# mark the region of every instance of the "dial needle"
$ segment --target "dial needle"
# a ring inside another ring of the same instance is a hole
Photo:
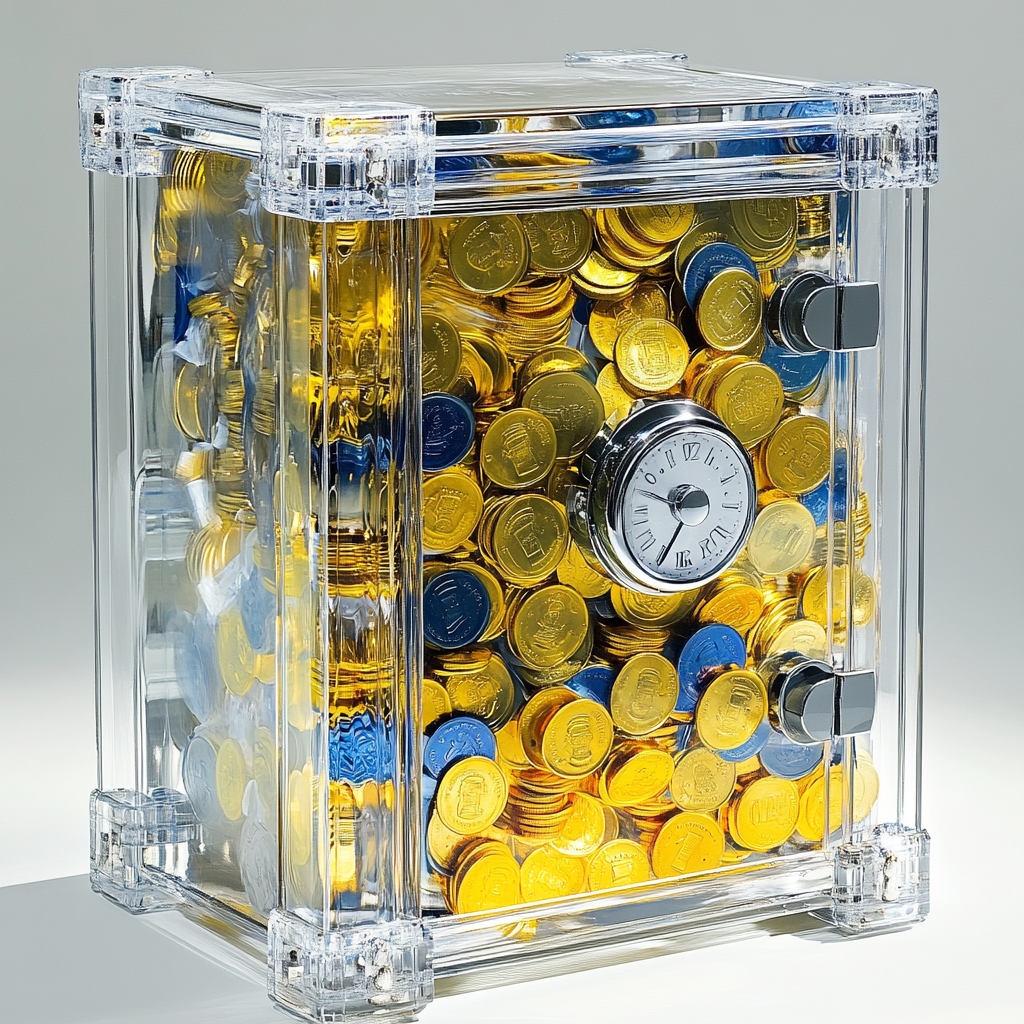
[[[671,549],[682,527],[683,523],[680,521],[677,525],[668,543],[661,552],[656,564],[660,566]]]
[[[671,505],[674,504],[671,499],[646,490],[638,490],[637,493],[667,503]]]

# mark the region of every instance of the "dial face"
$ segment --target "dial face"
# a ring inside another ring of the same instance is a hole
[[[641,454],[624,486],[619,530],[630,555],[648,576],[675,586],[698,585],[731,565],[746,539],[753,496],[749,470],[741,451],[724,433],[700,426],[685,426],[655,442]]]

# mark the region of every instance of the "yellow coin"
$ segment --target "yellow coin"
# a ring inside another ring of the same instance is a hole
[[[578,695],[572,691],[562,686],[551,686],[540,690],[529,699],[520,711],[518,720],[520,744],[527,759],[537,767],[546,768],[541,754],[542,733],[541,729],[547,719],[560,707],[576,700]]]
[[[763,594],[759,587],[747,582],[735,582],[715,588],[700,606],[697,615],[699,621],[706,624],[715,623],[731,626],[742,633],[747,631],[757,620],[763,609]]]
[[[452,706],[445,688],[434,679],[424,678],[422,689],[422,719],[421,723],[423,730],[440,717],[451,713]]]
[[[240,745],[236,740],[228,738],[221,745],[217,752],[215,773],[217,794],[220,805],[226,817],[231,821],[238,820],[242,814],[242,798],[249,779],[244,756]]]
[[[808,785],[800,797],[796,830],[802,838],[810,842],[821,842],[825,834],[825,777],[823,773]],[[829,809],[828,818],[828,829],[829,835],[841,827],[842,821],[843,787],[843,770],[841,766],[835,766],[829,771],[828,798]]]
[[[259,794],[265,808],[269,810],[275,808],[278,794],[277,761],[277,752],[274,736],[266,726],[258,726],[255,731],[253,755],[253,774]]]
[[[508,784],[505,774],[493,760],[479,756],[472,756],[456,762],[448,768],[438,785],[436,795],[437,812],[445,825],[453,831],[463,835],[479,834],[495,822],[505,807],[508,795]]]
[[[567,517],[561,507],[546,497],[532,494],[516,496],[503,507],[495,520],[491,546],[497,568],[506,579],[522,587],[538,583],[553,573],[564,558],[568,548],[569,538]]]
[[[556,274],[568,273],[580,265],[588,257],[592,244],[592,228],[588,216],[581,210],[557,210],[543,213],[523,214],[520,219],[529,242],[531,270],[539,273]]]
[[[743,669],[733,669],[722,672],[710,682],[701,696],[695,712],[695,723],[698,736],[704,745],[713,750],[730,750],[740,746],[752,736],[764,718],[767,710],[767,694],[764,683],[755,672]]]
[[[569,348],[564,345],[551,345],[532,356],[521,366],[516,377],[517,386],[523,391],[544,375],[560,372],[578,372],[586,374],[593,374],[593,365],[587,355],[579,350]]]
[[[558,441],[554,426],[546,416],[532,410],[519,408],[502,413],[493,420],[483,437],[480,450],[481,466],[486,476],[499,486],[508,489],[524,489],[539,483],[550,471],[557,455]]]
[[[594,385],[578,372],[556,372],[547,374],[534,381],[523,393],[521,401],[522,407],[538,412],[547,418],[554,427],[557,440],[557,454],[559,458],[570,458],[580,455],[596,437],[605,420],[605,410],[602,398]]]
[[[289,777],[287,810],[288,850],[288,859],[292,868],[301,867],[309,861],[312,851],[313,809],[312,774],[311,766],[307,763],[303,770],[293,770]]]
[[[674,665],[659,654],[642,653],[634,656],[627,661],[613,683],[610,699],[611,714],[617,728],[630,736],[642,736],[652,731],[662,724],[674,707],[678,698],[679,678]]]
[[[759,282],[747,272],[739,268],[731,267],[719,272],[708,282],[700,296],[696,313],[698,327],[707,344],[720,351],[735,351],[747,345],[760,333],[763,313],[763,298]]]
[[[521,883],[523,899],[528,902],[572,896],[584,891],[586,883],[586,866],[583,860],[561,854],[548,847],[541,847],[527,856],[521,866]]]
[[[725,838],[722,829],[712,817],[699,813],[683,812],[669,819],[658,832],[651,854],[652,865],[655,876],[665,878],[716,868],[720,865],[725,848]]]
[[[730,807],[728,822],[730,836],[740,847],[757,852],[766,852],[789,840],[796,826],[801,804],[798,787],[795,782],[772,777],[764,777],[751,782]]]
[[[811,659],[824,660],[828,654],[828,645],[825,627],[810,619],[797,619],[786,624],[775,634],[764,651],[765,656],[791,651],[802,654]]]
[[[595,852],[603,840],[606,832],[605,810],[600,801],[585,793],[575,793],[570,796],[571,811],[557,835],[551,840],[550,845],[552,849],[567,856],[576,857],[585,857]]]
[[[586,599],[595,599],[609,592],[612,586],[611,581],[604,575],[593,568],[583,555],[578,546],[571,539],[564,558],[557,567],[557,577],[559,582],[576,590]]]
[[[641,282],[631,294],[621,300],[597,302],[592,309],[588,322],[589,335],[596,348],[604,358],[612,360],[615,343],[619,335],[627,326],[641,319],[670,319],[669,304],[666,295],[656,283],[650,280]]]
[[[626,415],[637,398],[630,394],[624,389],[622,379],[614,363],[610,363],[603,367],[598,376],[596,386],[598,392],[601,396],[606,413],[607,418],[620,418]]]
[[[238,606],[233,605],[219,617],[217,627],[217,639],[218,661],[221,675],[228,690],[237,695],[246,694],[255,679],[256,656],[249,642]]]
[[[578,292],[590,298],[614,300],[623,297],[631,291],[638,281],[640,276],[638,272],[625,269],[617,265],[595,250],[591,252],[583,264],[572,273],[572,280]]]
[[[668,751],[656,747],[638,750],[634,753],[628,753],[609,767],[605,774],[605,791],[609,805],[622,807],[642,804],[663,794],[668,786],[674,770],[673,758]]]
[[[772,269],[783,265],[795,249],[797,236],[797,200],[783,197],[761,197],[756,199],[738,200],[730,204],[729,215],[738,240],[761,270]]]
[[[616,839],[602,845],[587,862],[587,884],[590,891],[599,891],[649,881],[651,877],[650,864],[646,853],[638,843],[625,839]]]
[[[697,604],[700,594],[699,590],[689,591],[678,594],[664,595],[648,595],[613,584],[611,591],[611,600],[614,611],[622,619],[631,625],[641,628],[651,629],[674,625],[684,619]]]
[[[483,496],[479,486],[470,476],[458,471],[446,471],[430,477],[423,482],[423,521],[422,532],[424,548],[429,552],[445,552],[453,550],[470,539],[477,527],[483,508]]]
[[[457,875],[454,904],[457,913],[462,914],[497,910],[514,906],[521,902],[520,867],[509,851],[503,853],[490,848],[484,855],[474,859],[468,867]]]
[[[532,762],[526,756],[521,738],[519,721],[513,718],[494,734],[497,745],[497,757],[499,762],[512,769],[518,770],[530,767]]]
[[[694,221],[696,212],[693,204],[670,204],[664,205],[626,207],[621,210],[623,218],[631,230],[645,240],[651,242],[665,244],[677,241],[689,230]]]
[[[527,667],[539,670],[556,667],[570,658],[583,642],[588,632],[589,616],[585,601],[577,592],[563,585],[552,585],[541,588],[533,593],[523,602],[512,626],[510,637],[516,654]]]
[[[750,561],[759,572],[768,575],[779,575],[791,572],[801,566],[809,554],[814,543],[816,527],[812,513],[798,501],[786,499],[770,503],[758,514],[747,543],[747,554]]]
[[[518,218],[513,215],[494,215],[463,219],[448,239],[449,263],[452,274],[460,284],[470,292],[486,295],[498,294],[510,288],[520,280],[526,271],[529,261],[529,246],[526,235]]]
[[[871,761],[865,753],[858,753],[856,760],[856,766],[854,776],[854,793],[853,820],[857,823],[867,817],[878,797],[880,789],[880,782],[878,774]]]
[[[827,566],[820,566],[808,573],[800,595],[800,607],[803,614],[824,627],[828,626],[826,613],[828,578]],[[863,626],[870,622],[874,614],[874,584],[870,577],[856,569],[854,576],[853,612],[855,626]],[[833,629],[839,631],[844,627],[848,594],[848,574],[846,565],[834,565],[833,569],[832,590]]]
[[[541,742],[541,757],[550,770],[559,776],[573,778],[588,775],[601,765],[610,751],[614,736],[614,729],[611,717],[603,706],[590,699],[580,699],[569,703],[559,709],[546,721]]]
[[[456,866],[460,850],[464,849],[469,841],[467,837],[448,828],[436,812],[430,815],[425,834],[427,851],[434,865],[446,872],[451,872]]]
[[[766,442],[763,455],[765,472],[771,485],[792,494],[804,494],[819,486],[828,476],[831,454],[831,443],[828,423],[817,417],[806,415],[796,415],[784,420]]]
[[[458,377],[463,357],[463,349],[458,331],[446,318],[425,310],[421,316],[421,348],[422,388],[424,393],[449,390]]]
[[[708,748],[696,747],[678,757],[669,786],[669,791],[674,802],[681,809],[691,811],[712,811],[724,805],[732,794],[737,779],[737,766],[723,760]]]
[[[684,374],[689,356],[689,350],[683,335],[676,326],[667,320],[646,319],[637,321],[626,328],[618,338],[615,348],[615,362],[625,382],[638,390],[648,393],[663,392],[678,384]]]
[[[784,398],[781,382],[776,372],[762,363],[747,361],[740,365],[728,368],[715,383],[711,393],[711,408],[744,446],[749,447],[769,435],[778,424],[783,410]]]
[[[491,728],[499,727],[508,720],[514,706],[515,692],[512,678],[500,656],[494,654],[479,672],[455,674],[449,678],[445,687],[453,710],[470,714],[481,719]]]

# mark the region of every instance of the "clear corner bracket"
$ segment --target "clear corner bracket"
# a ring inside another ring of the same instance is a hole
[[[401,104],[386,106],[346,105],[327,110],[307,103],[264,108],[261,118],[261,200],[267,211],[317,222],[404,219],[430,214],[434,198],[434,116],[430,110]]]
[[[831,914],[832,923],[844,933],[856,935],[906,926],[923,920],[929,912],[929,862],[930,838],[926,830],[917,830],[894,824],[883,824],[876,827],[858,841],[841,844],[834,853],[834,879]]]
[[[181,793],[160,789],[149,795],[126,790],[103,791],[94,790],[90,799],[90,880],[92,889],[135,913],[168,908],[176,905],[177,899],[172,892],[153,883],[150,869],[163,870],[174,859],[187,857],[188,843],[195,837],[196,825],[190,803]]]
[[[184,66],[122,69],[102,68],[81,71],[79,78],[80,152],[83,166],[88,170],[99,171],[121,176],[142,176],[160,174],[160,154],[155,146],[140,145],[136,130],[135,89],[138,84],[194,77],[210,77],[213,72]]]
[[[274,909],[268,921],[268,981],[271,998],[287,1010],[309,1020],[321,1022],[344,1021],[372,1016],[376,1020],[410,1020],[433,999],[432,941],[419,920],[368,921],[325,931],[292,913]]]
[[[841,141],[842,183],[845,189],[912,188],[934,185],[938,179],[938,93],[933,89],[912,87],[883,83],[837,83],[835,87],[840,96],[839,133]]]

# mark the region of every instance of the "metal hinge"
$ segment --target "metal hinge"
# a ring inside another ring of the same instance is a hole
[[[792,352],[806,354],[822,351],[849,351],[873,348],[877,344],[880,322],[880,290],[877,282],[852,282],[841,284],[822,274],[807,271],[793,277],[773,293],[766,316],[766,327],[777,344]]]

